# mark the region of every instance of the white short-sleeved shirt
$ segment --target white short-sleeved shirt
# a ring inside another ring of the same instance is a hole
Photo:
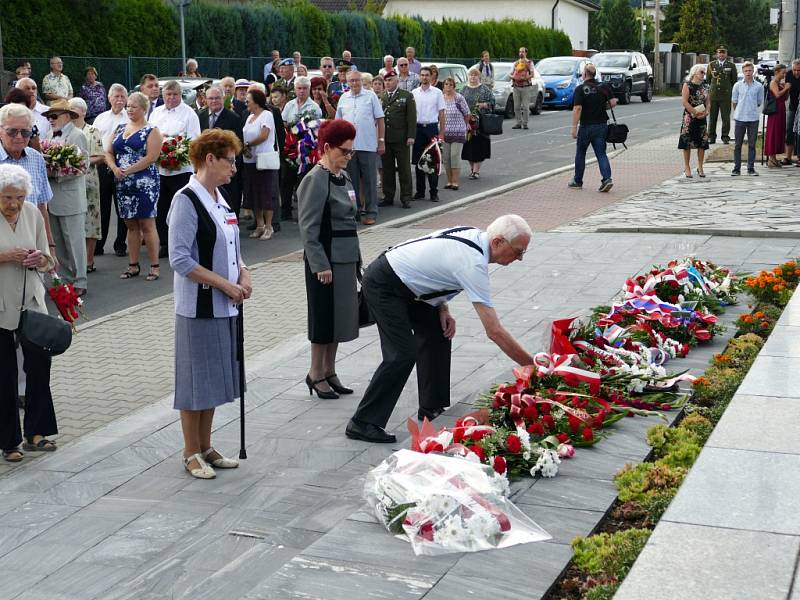
[[[170,110],[165,104],[154,109],[149,118],[149,123],[157,128],[164,137],[182,136],[191,140],[197,138],[201,133],[198,116],[192,108],[182,102]],[[159,167],[160,176],[168,176],[193,172],[193,167],[189,164],[177,170],[170,170]]]
[[[442,91],[432,85],[425,91],[421,86],[414,88],[411,92],[415,99],[417,114],[417,123],[424,124],[439,123],[439,110],[445,110],[446,107]]]
[[[275,139],[275,128],[274,119],[271,111],[265,108],[257,118],[249,117],[243,128],[243,137],[245,143],[250,143],[262,134],[262,129],[265,127],[269,129],[269,134],[266,140],[260,144],[251,147],[251,153],[250,157],[244,156],[242,161],[249,164],[257,161],[257,154],[267,152],[274,149]]]
[[[432,239],[426,239],[397,247],[387,252],[386,257],[393,270],[405,285],[418,297],[428,294],[448,290],[463,290],[472,303],[480,303],[492,308],[490,283],[488,270],[489,256],[489,235],[478,229],[468,229],[450,234],[473,242],[483,249],[483,254],[470,245],[451,239],[434,237],[445,229],[431,234]],[[452,299],[458,292],[424,301],[433,306],[438,306]]]

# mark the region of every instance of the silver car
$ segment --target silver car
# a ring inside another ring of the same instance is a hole
[[[507,118],[513,118],[515,114],[513,96],[511,89],[511,70],[514,64],[511,62],[492,62],[495,72],[493,91],[496,103],[495,108],[495,113],[502,114]],[[540,114],[543,106],[545,90],[545,84],[541,76],[534,67],[532,102],[529,107],[530,112],[535,115]],[[480,63],[474,66],[480,69]]]

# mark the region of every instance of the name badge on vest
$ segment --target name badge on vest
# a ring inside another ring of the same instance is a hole
[[[355,203],[356,201],[356,194],[354,190],[348,190],[348,195],[352,203]]]
[[[238,225],[238,220],[237,216],[234,212],[230,212],[225,214],[225,223],[228,225]]]

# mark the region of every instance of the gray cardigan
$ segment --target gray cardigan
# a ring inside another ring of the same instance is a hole
[[[304,177],[298,188],[298,216],[300,233],[306,258],[313,273],[317,273],[331,269],[331,263],[358,263],[360,259],[356,217],[357,212],[355,196],[350,180],[345,172],[344,186],[331,180],[331,174],[318,164]]]
[[[169,254],[170,264],[174,272],[175,314],[196,319],[197,301],[199,284],[186,277],[199,264],[199,250],[197,241],[198,215],[192,202],[182,188],[174,197],[168,214],[169,236]],[[213,250],[213,271],[225,278],[228,278],[227,252],[224,233],[219,225],[215,220],[216,240]],[[213,314],[214,318],[228,318],[231,299],[218,289],[212,287]],[[236,255],[241,257],[239,236],[236,236]]]

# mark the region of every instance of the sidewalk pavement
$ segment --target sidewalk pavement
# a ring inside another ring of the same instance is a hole
[[[168,295],[80,326],[69,351],[53,361],[51,384],[60,432],[58,443],[63,445],[164,397],[172,391],[174,366],[173,339],[174,319],[172,295]],[[451,224],[473,224],[485,227],[498,215],[516,211],[528,219],[536,231],[543,231],[569,221],[652,185],[675,174],[673,139],[669,138],[638,145],[612,159],[613,168],[619,173],[617,187],[608,194],[600,194],[588,187],[593,178],[600,182],[596,165],[588,165],[586,175],[587,189],[579,191],[565,189],[570,175],[562,174],[449,213],[439,215],[430,221],[399,228],[384,225],[359,236],[365,261],[370,261],[389,245]],[[302,254],[297,252],[252,267],[255,296],[245,305],[246,353],[248,357],[272,348],[306,331],[305,293]],[[18,467],[7,463],[0,463],[0,475]]]
[[[598,499],[591,507],[575,508],[571,503],[588,492],[568,487],[579,478],[580,460],[599,465],[604,477],[594,477],[588,494],[612,494],[613,467],[631,459],[624,442],[585,451],[552,482],[518,484],[516,490],[532,507],[530,514],[555,536],[552,542],[487,553],[415,559],[409,546],[388,536],[364,511],[360,491],[366,471],[396,449],[407,446],[404,419],[416,411],[416,386],[412,376],[389,425],[400,437],[397,446],[375,446],[345,439],[343,429],[380,358],[376,329],[366,328],[359,339],[341,346],[338,373],[357,393],[333,402],[310,397],[302,381],[308,367],[301,256],[295,254],[262,265],[252,271],[257,295],[246,309],[248,368],[248,459],[238,471],[220,473],[216,481],[193,481],[182,469],[180,427],[169,396],[172,385],[172,301],[168,296],[83,328],[70,352],[55,364],[53,378],[60,423],[66,434],[57,453],[24,464],[0,479],[0,546],[8,576],[0,580],[0,597],[10,600],[120,598],[362,598],[452,598],[457,582],[468,580],[470,590],[500,590],[504,599],[531,592],[530,576],[500,580],[497,569],[513,562],[520,573],[530,573],[530,561],[559,566],[572,556],[568,544],[572,535],[588,533],[603,513]],[[524,262],[492,270],[493,296],[503,323],[530,350],[541,350],[549,320],[579,313],[614,297],[625,277],[673,257],[691,253],[738,269],[754,271],[799,254],[798,240],[675,235],[563,232],[537,234]],[[460,329],[454,347],[451,408],[446,423],[469,409],[473,400],[495,380],[507,378],[512,364],[485,337],[477,317],[464,298],[452,305]],[[533,191],[527,198],[510,193],[466,208],[444,225],[473,222],[484,225],[511,205],[520,213],[541,201]],[[362,251],[367,261],[388,245],[442,226],[436,222],[375,230],[361,236]],[[641,182],[629,188],[639,192],[656,166],[676,157],[672,142],[653,142],[651,153],[627,157]],[[216,412],[214,442],[225,454],[238,451],[238,405],[229,405]],[[585,189],[572,201],[585,215],[594,196],[616,198]],[[623,170],[624,152],[613,164],[617,173]],[[641,219],[654,209],[643,205]]]

